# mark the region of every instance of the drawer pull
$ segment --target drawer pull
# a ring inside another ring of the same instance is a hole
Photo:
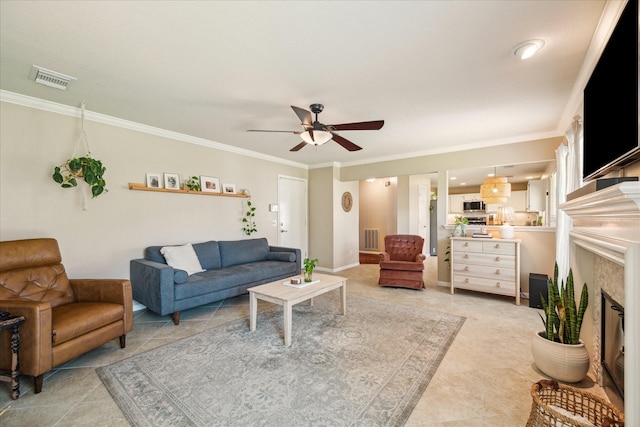
[[[495,247],[495,249],[499,249],[500,248],[500,244],[496,244]]]
[[[467,278],[465,278],[465,283],[469,283],[469,279]]]
[[[499,262],[500,261],[500,257],[498,255],[495,259],[496,262]]]
[[[497,269],[495,273],[496,275],[500,275],[501,273],[500,274],[500,269]]]
[[[500,288],[501,284],[500,282],[496,282],[496,287],[499,288]]]
[[[468,247],[468,242],[466,242],[462,245],[465,247]]]
[[[469,267],[467,266],[465,266],[463,270],[465,271],[469,271]]]
[[[468,254],[465,254],[464,257],[466,259],[470,258],[469,257]]]

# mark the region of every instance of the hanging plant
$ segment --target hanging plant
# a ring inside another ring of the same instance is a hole
[[[250,200],[247,200],[247,210],[242,218],[242,221],[244,225],[242,229],[245,234],[249,236],[253,233],[257,231],[255,220],[254,220],[256,208],[252,204]]]
[[[92,157],[84,127],[85,111],[84,101],[81,105],[81,126],[80,137],[71,158],[64,163],[54,168],[54,172],[52,178],[56,183],[60,184],[62,188],[70,188],[77,187],[79,178],[83,180],[91,188],[92,199],[107,191],[104,176],[106,170],[101,161]],[[87,149],[87,154],[82,157],[76,157],[75,152],[83,142]]]
[[[68,160],[61,165],[55,167],[52,177],[54,181],[61,185],[62,188],[69,188],[76,187],[78,179],[84,180],[91,187],[92,199],[107,191],[106,187],[106,183],[103,176],[106,170],[101,161],[92,158],[90,153],[84,157],[74,158]]]

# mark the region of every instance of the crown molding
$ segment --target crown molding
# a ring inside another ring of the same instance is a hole
[[[249,157],[304,169],[309,169],[308,165],[236,147],[205,139],[192,136],[110,116],[90,111],[85,109],[85,120],[143,133],[193,144]],[[0,89],[0,102],[5,102],[63,115],[80,118],[82,112],[80,108],[61,104]]]

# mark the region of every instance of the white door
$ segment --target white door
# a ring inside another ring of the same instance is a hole
[[[424,239],[425,243],[423,246],[423,253],[427,256],[427,250],[429,245],[428,232],[428,213],[427,206],[428,202],[427,193],[427,188],[423,185],[419,185],[418,210],[418,232],[420,236]]]
[[[278,246],[298,248],[302,251],[302,258],[307,257],[308,250],[307,243],[307,207],[308,203],[307,198],[307,181],[303,179],[283,176],[279,176],[278,181],[278,203],[279,207],[278,218]]]

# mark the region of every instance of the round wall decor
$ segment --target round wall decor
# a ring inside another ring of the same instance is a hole
[[[353,202],[352,196],[350,192],[344,192],[342,196],[342,207],[345,212],[349,212],[352,208]]]

